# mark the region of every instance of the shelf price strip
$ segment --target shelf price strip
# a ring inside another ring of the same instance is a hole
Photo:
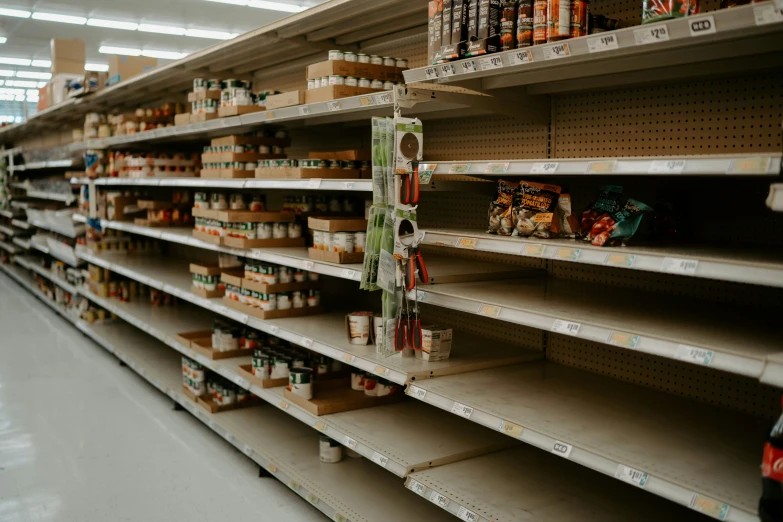
[[[385,468],[387,464],[389,459],[385,456],[381,454],[378,452],[374,452],[373,456],[371,458],[372,461],[381,466]]]
[[[698,267],[699,261],[697,260],[679,258],[665,257],[661,266],[660,272],[665,273],[689,275],[693,275],[696,271]]]
[[[427,393],[424,389],[411,385],[409,391],[409,395],[419,400],[423,400]]]
[[[551,330],[553,332],[560,333],[572,336],[577,336],[582,324],[558,319],[554,321]]]
[[[615,473],[615,478],[644,489],[649,478],[648,474],[630,467],[619,464]]]
[[[460,506],[457,515],[457,517],[466,522],[478,522],[479,519],[477,515],[463,506]]]
[[[469,419],[473,412],[473,408],[457,402],[455,402],[451,410],[451,412],[467,419]]]
[[[441,494],[436,491],[432,491],[429,498],[431,502],[444,508],[448,506],[450,502],[448,498]]]
[[[426,489],[424,485],[415,480],[411,479],[408,486],[410,490],[421,496],[424,496],[425,490]]]
[[[675,359],[692,363],[705,366],[709,366],[710,365],[714,355],[714,351],[680,344],[677,349],[674,356]]]
[[[729,506],[726,504],[700,494],[694,493],[688,506],[697,511],[722,521],[726,519],[729,511]]]
[[[523,431],[523,427],[514,423],[505,420],[501,420],[498,427],[498,431],[506,435],[516,439],[519,439]]]
[[[558,455],[567,459],[569,458],[573,448],[573,446],[556,440],[552,447],[551,453]]]

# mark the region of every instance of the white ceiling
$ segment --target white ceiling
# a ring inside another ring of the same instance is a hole
[[[74,0],[70,1],[44,0],[17,0],[12,3],[3,3],[0,7],[5,8],[148,24],[171,25],[188,29],[203,29],[241,34],[280,19],[291,13],[198,0]],[[48,60],[50,56],[49,45],[50,38],[80,38],[86,42],[87,63],[107,63],[107,55],[100,54],[98,50],[101,45],[191,53],[220,42],[219,40],[141,32],[18,18],[0,16],[0,34],[9,40],[0,46],[0,56],[7,57]],[[321,3],[325,0],[276,0],[277,2],[311,6]]]

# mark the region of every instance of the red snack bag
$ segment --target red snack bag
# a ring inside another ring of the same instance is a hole
[[[583,238],[589,234],[594,224],[603,214],[616,212],[620,208],[619,201],[623,188],[615,185],[606,185],[601,188],[597,199],[586,209],[582,212],[580,224],[580,234]]]

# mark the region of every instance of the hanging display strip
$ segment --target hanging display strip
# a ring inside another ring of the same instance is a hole
[[[762,310],[746,310],[742,313],[728,314],[725,309],[705,301],[664,296],[627,289],[618,289],[598,284],[538,278],[526,278],[500,282],[462,283],[434,285],[418,293],[418,301],[479,315],[488,315],[501,320],[572,336],[585,340],[602,343],[756,378],[761,376],[768,356],[781,352],[779,341],[781,334],[771,318],[765,318]],[[671,323],[676,316],[678,323]],[[409,298],[416,299],[411,292]]]
[[[750,520],[756,513],[758,471],[757,458],[757,440],[763,439],[765,430],[750,416],[704,404],[548,362],[540,362],[479,371],[418,382],[408,387],[407,394],[429,404],[464,417],[465,407],[470,409],[469,420],[655,494],[686,506],[694,496],[717,499],[718,504],[730,507],[728,520]],[[714,469],[723,469],[725,473],[715,474]],[[515,401],[507,401],[504,397],[515,397]]]
[[[569,69],[557,79],[591,76],[596,73],[595,61],[602,60],[615,73],[635,71],[645,67],[645,58],[661,51],[681,51],[667,56],[667,63],[658,65],[677,65],[690,62],[714,59],[717,67],[726,54],[720,43],[728,40],[735,41],[740,37],[757,41],[735,49],[740,56],[755,54],[761,45],[766,49],[772,44],[772,40],[764,38],[781,30],[783,18],[776,13],[773,2],[768,1],[681,18],[605,32],[554,43],[543,44],[484,56],[406,70],[403,74],[407,84],[426,81],[448,82],[502,76],[517,75],[512,81],[484,84],[489,88],[535,82],[535,79],[526,79],[524,73],[535,70],[550,69]],[[615,57],[623,60],[615,66],[610,65]],[[650,75],[652,81],[656,75]]]
[[[597,247],[586,241],[562,240],[540,240],[487,234],[485,230],[465,230],[425,229],[424,244],[560,261],[621,268],[761,285],[783,288],[783,258],[776,258],[775,253],[764,250],[734,250],[727,248],[645,247],[623,247],[622,250]]]

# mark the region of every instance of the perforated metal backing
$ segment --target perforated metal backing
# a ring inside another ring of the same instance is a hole
[[[778,151],[781,147],[781,120],[783,116],[783,74],[770,74],[748,77],[741,76],[697,82],[567,95],[554,98],[554,130],[553,157],[651,156],[673,154],[713,154],[745,152]]]
[[[438,324],[447,325],[458,331],[471,333],[493,340],[520,346],[520,349],[531,349],[543,351],[544,347],[543,343],[544,335],[541,330],[505,322],[494,319],[426,304],[421,304],[420,310],[424,324]],[[476,346],[472,349],[480,351],[481,346]],[[459,347],[459,340],[455,340],[457,344]]]
[[[698,401],[728,408],[750,414],[771,418],[778,417],[780,410],[780,391],[772,387],[760,384],[757,380],[720,371],[606,345],[579,340],[558,334],[550,334],[546,354],[548,360],[635,384],[690,398]]]
[[[641,23],[642,2],[638,0],[599,0],[590,3],[589,8],[591,13],[600,14],[624,22],[623,27],[630,25],[637,25]],[[699,2],[700,11],[703,12],[715,10],[719,8],[719,0],[703,0]]]
[[[368,54],[376,54],[382,56],[389,56],[408,59],[410,68],[424,67],[427,63],[427,34],[425,29],[421,33],[397,39],[391,42],[362,46],[361,52]]]

